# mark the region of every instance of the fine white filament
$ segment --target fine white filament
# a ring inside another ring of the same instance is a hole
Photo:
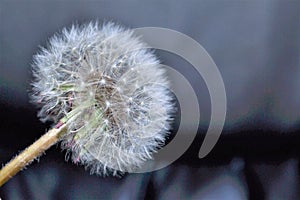
[[[42,48],[40,52],[34,56],[34,63],[32,67],[34,75],[32,101],[40,107],[39,116],[42,121],[52,121],[56,123],[65,118],[69,132],[62,137],[62,148],[67,150],[67,157],[71,155],[72,161],[85,166],[93,173],[104,175],[112,174],[116,175],[123,172],[131,171],[140,166],[146,160],[152,158],[152,153],[156,151],[164,144],[165,138],[168,133],[171,117],[172,108],[171,97],[168,89],[169,83],[159,62],[147,45],[134,36],[133,32],[113,23],[107,23],[101,26],[96,22],[81,26],[75,25],[50,38],[47,48]]]

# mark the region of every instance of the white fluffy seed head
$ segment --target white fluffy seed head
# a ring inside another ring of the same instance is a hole
[[[62,145],[63,149],[67,149],[67,158],[70,154],[74,163],[82,164],[91,169],[91,173],[106,175],[111,174],[116,175],[120,172],[132,171],[140,166],[146,160],[151,158],[153,153],[163,145],[170,123],[172,107],[170,93],[167,88],[169,84],[159,62],[152,52],[147,49],[147,45],[134,36],[133,32],[112,23],[108,23],[101,26],[96,23],[90,23],[83,26],[73,25],[70,29],[66,29],[51,38],[47,48],[42,48],[40,52],[34,56],[33,72],[34,78],[32,99],[40,108],[38,115],[43,122],[49,120],[56,123],[62,118],[68,118],[68,132],[63,138]]]

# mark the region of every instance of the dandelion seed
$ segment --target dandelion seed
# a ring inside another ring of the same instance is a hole
[[[62,148],[67,150],[67,157],[71,157],[73,162],[83,165],[93,173],[105,175],[110,174],[115,175],[137,169],[161,147],[168,132],[173,107],[170,94],[167,89],[169,84],[165,76],[165,72],[153,52],[147,49],[147,45],[134,36],[132,31],[112,23],[108,23],[101,26],[96,23],[90,23],[82,26],[73,25],[70,29],[65,29],[60,33],[50,38],[48,47],[42,49],[34,58],[33,71],[34,79],[33,84],[32,100],[40,109],[38,115],[42,121],[52,121],[59,129],[66,127],[66,133],[60,136]],[[52,133],[59,134],[55,129]]]

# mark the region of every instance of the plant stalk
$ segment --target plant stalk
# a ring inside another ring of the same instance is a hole
[[[28,165],[35,159],[39,156],[46,150],[59,141],[61,137],[61,135],[65,133],[67,129],[67,124],[63,123],[58,126],[57,126],[50,130],[42,136],[35,142],[6,164],[0,171],[0,187],[4,184],[21,170]]]

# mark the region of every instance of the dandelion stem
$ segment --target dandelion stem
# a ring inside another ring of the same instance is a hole
[[[54,128],[50,130],[42,136],[35,142],[10,161],[0,170],[0,187],[4,184],[21,170],[28,165],[36,158],[41,155],[44,151],[48,149],[59,141],[62,135],[66,132],[67,128],[67,124],[62,124],[59,128]]]

